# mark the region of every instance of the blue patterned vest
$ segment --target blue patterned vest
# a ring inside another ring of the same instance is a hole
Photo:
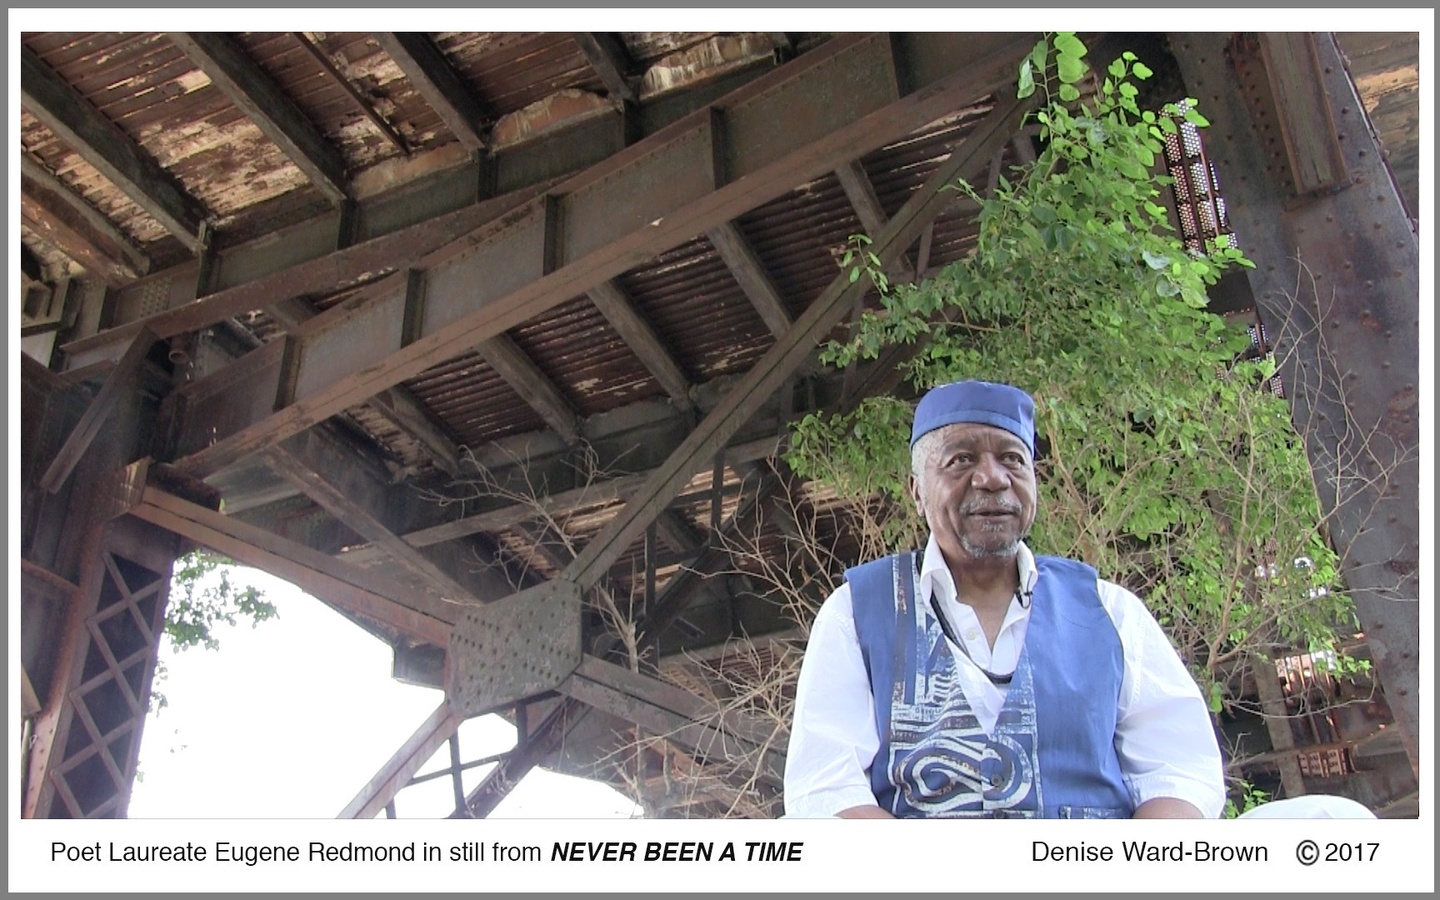
[[[983,732],[955,674],[956,661],[927,598],[917,603],[919,553],[910,552],[877,560],[847,571],[857,633],[871,683],[880,745],[871,769],[872,788],[881,807],[900,817],[1128,818],[1133,811],[1114,747],[1116,712],[1124,665],[1119,637],[1099,598],[1094,568],[1057,557],[1036,557],[1038,574],[1023,650],[993,732]]]

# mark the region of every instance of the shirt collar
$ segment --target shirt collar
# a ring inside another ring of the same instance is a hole
[[[922,559],[918,585],[921,597],[933,595],[945,601],[958,601],[955,583],[933,534],[929,537]],[[1017,556],[1017,565],[1022,593],[1029,594],[1033,592],[1038,574],[1033,553],[1022,540]]]

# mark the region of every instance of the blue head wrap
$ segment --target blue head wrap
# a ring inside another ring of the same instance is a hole
[[[1009,432],[1023,441],[1033,458],[1035,451],[1034,404],[1028,393],[1010,385],[979,381],[962,381],[935,387],[925,394],[917,406],[912,432],[911,448],[923,434],[954,423],[976,423],[996,427]]]

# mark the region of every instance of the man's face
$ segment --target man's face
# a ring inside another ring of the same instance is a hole
[[[1013,558],[1034,521],[1036,510],[1036,484],[1032,457],[1022,440],[1005,430],[982,424],[956,423],[945,427],[926,437],[937,444],[911,482],[911,493],[948,563]]]

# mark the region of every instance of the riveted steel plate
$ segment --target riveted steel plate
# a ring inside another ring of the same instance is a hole
[[[558,579],[484,606],[471,609],[452,626],[449,645],[450,667],[447,676],[447,696],[452,706],[471,716],[557,688],[581,662],[581,592],[578,584]]]

